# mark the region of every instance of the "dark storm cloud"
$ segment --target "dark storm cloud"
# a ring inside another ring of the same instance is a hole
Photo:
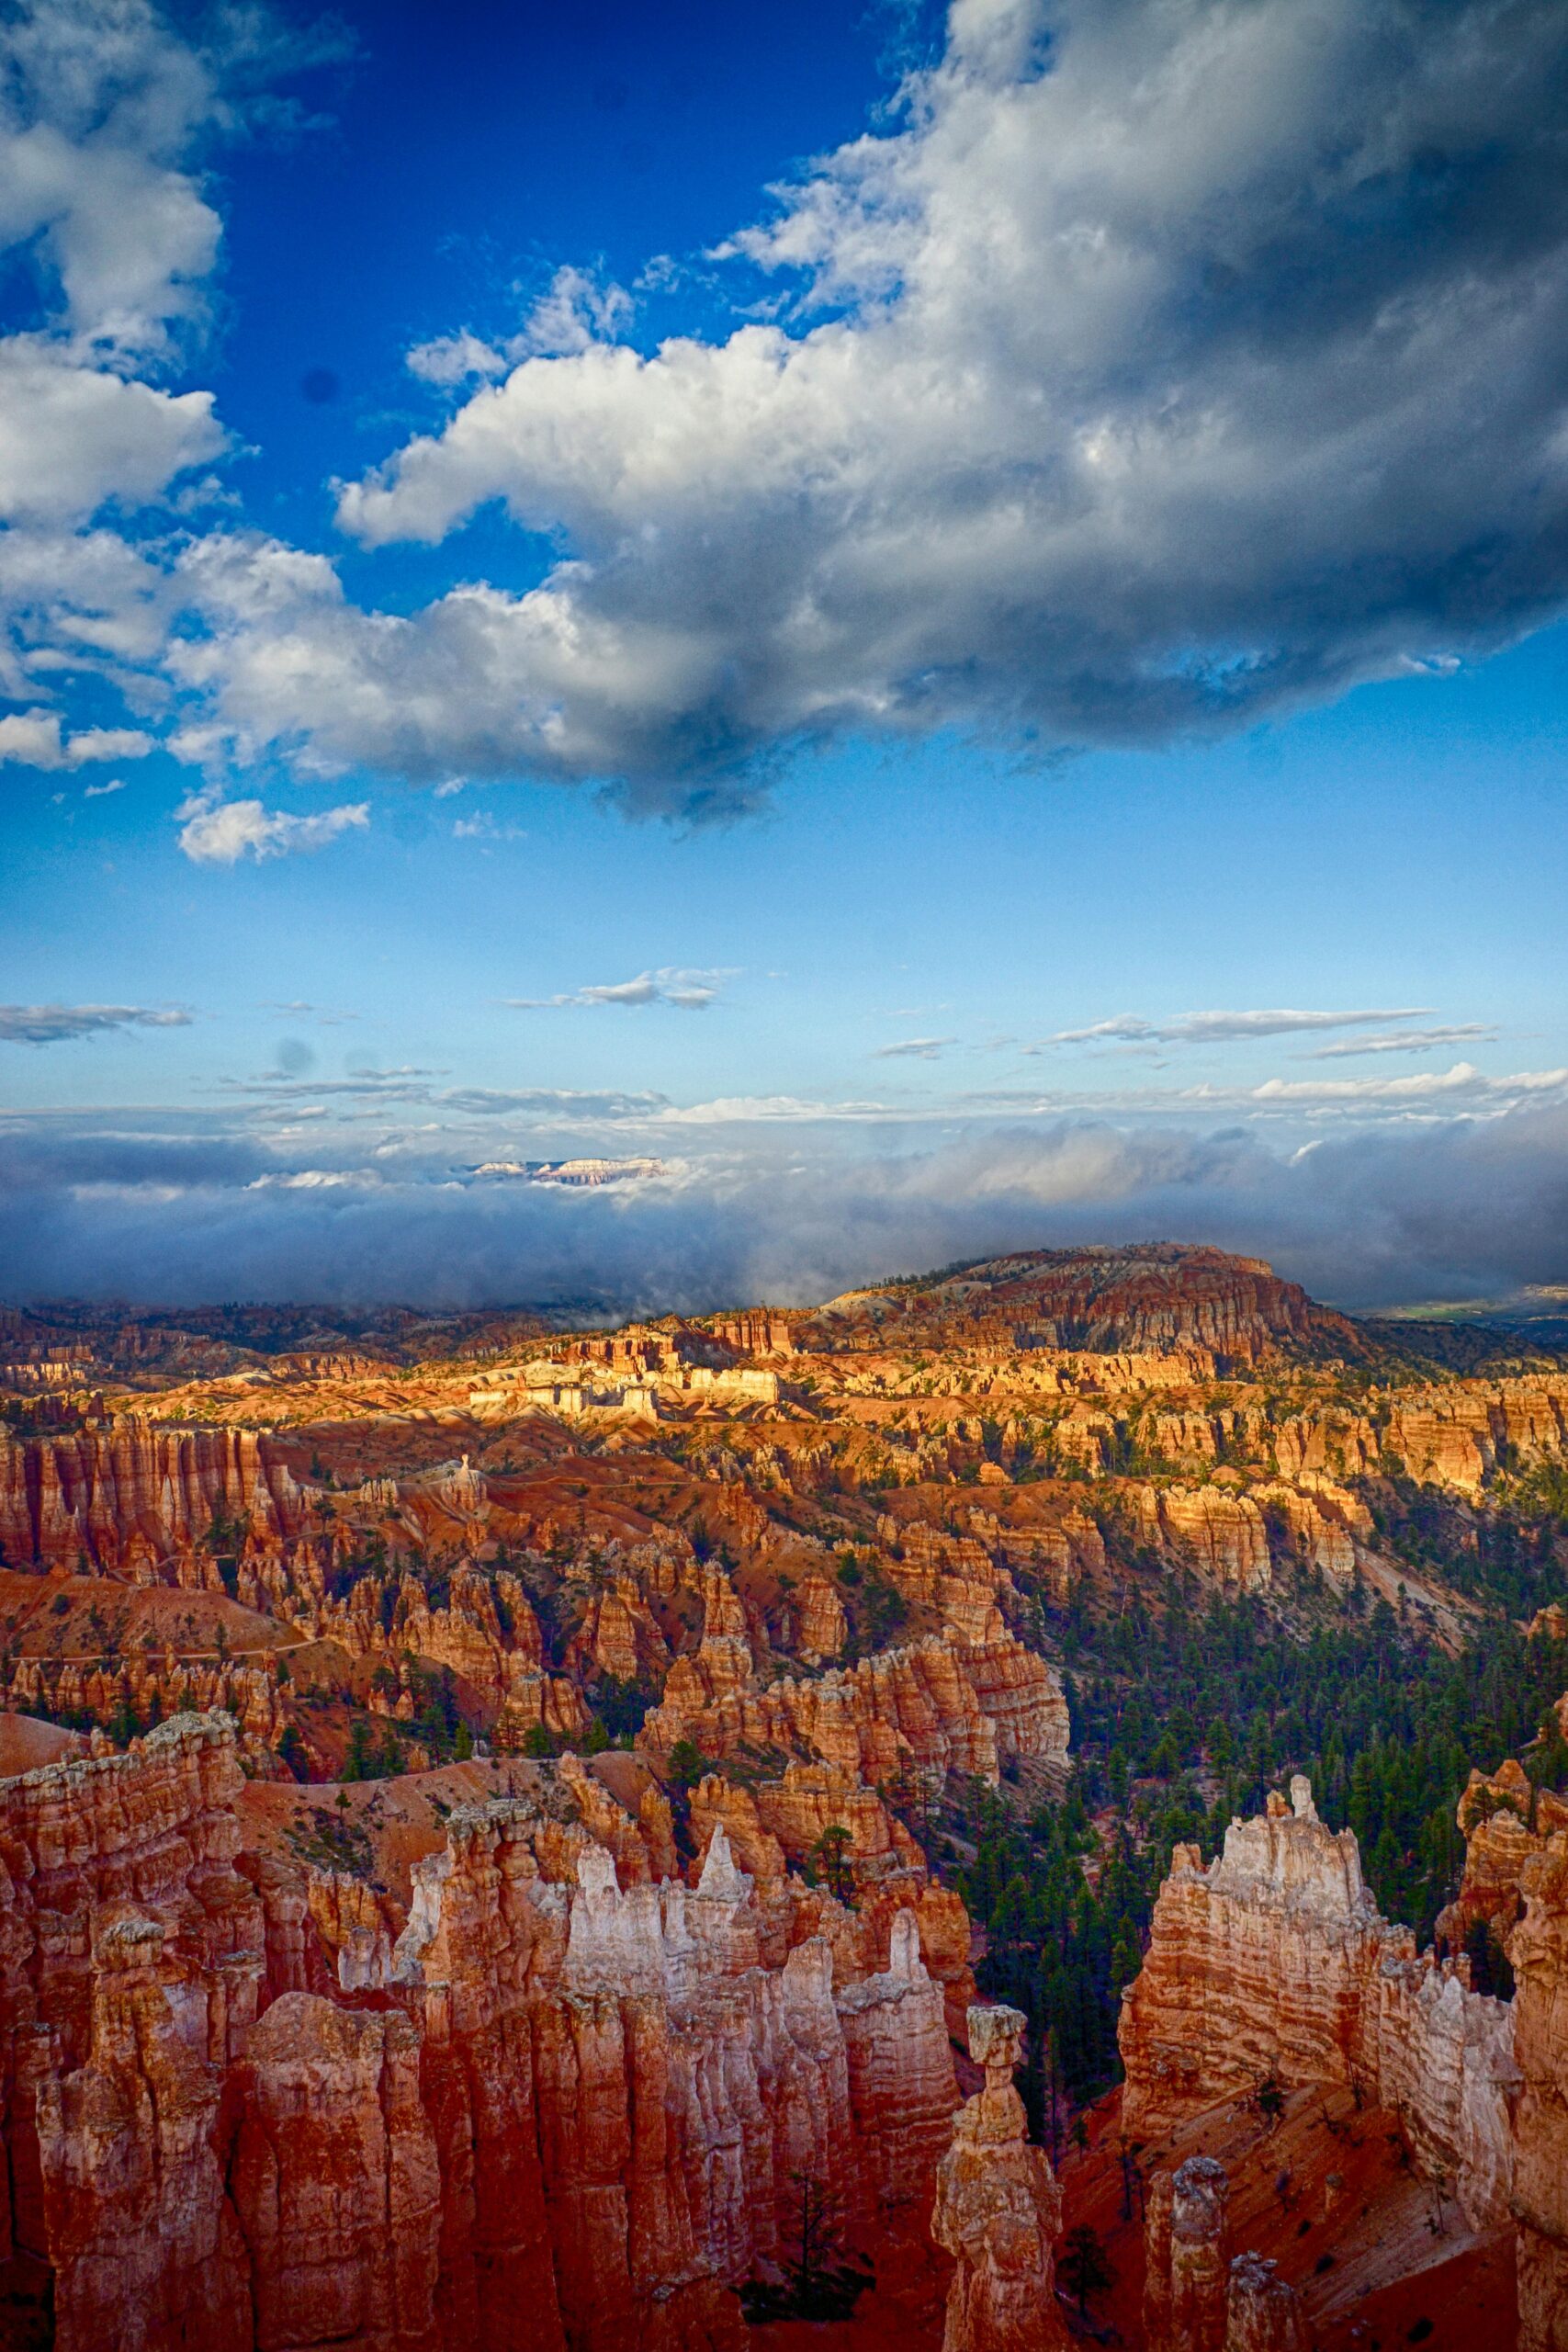
[[[248,1145],[138,1138],[20,1140],[0,1162],[0,1257],[6,1295],[134,1295],[173,1301],[311,1296],[357,1302],[586,1304],[610,1314],[708,1306],[751,1297],[810,1303],[863,1280],[1009,1248],[1156,1238],[1206,1240],[1268,1258],[1322,1297],[1361,1306],[1438,1297],[1486,1297],[1568,1276],[1568,1110],[1557,1106],[1335,1136],[1293,1149],[1239,1127],[1202,1135],[1064,1119],[886,1152],[795,1139],[673,1164],[663,1177],[589,1193],[464,1182],[436,1140],[408,1139],[373,1163],[299,1165]]]

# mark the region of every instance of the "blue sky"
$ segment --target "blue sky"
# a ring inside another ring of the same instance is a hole
[[[1562,911],[1568,219],[1548,136],[1565,67],[1556,11],[1416,10],[1286,6],[1052,7],[984,0],[937,12],[347,7],[332,19],[36,0],[16,20],[0,136],[0,397],[13,447],[2,463],[0,777],[7,835],[0,1226],[8,1295],[572,1296],[615,1307],[813,1291],[967,1250],[1156,1231],[1257,1249],[1348,1304],[1508,1294],[1562,1281],[1568,1072]],[[578,1152],[658,1157],[663,1175],[584,1204],[474,1168]]]

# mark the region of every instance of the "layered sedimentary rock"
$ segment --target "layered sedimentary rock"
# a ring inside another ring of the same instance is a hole
[[[1552,1835],[1568,1827],[1568,1802],[1547,1789],[1537,1790],[1517,1760],[1509,1758],[1490,1778],[1474,1770],[1458,1805],[1457,1819],[1466,1839],[1466,1859],[1459,1894],[1438,1917],[1438,1930],[1455,1948],[1464,1948],[1480,1922],[1502,1939],[1522,1913],[1521,1880],[1528,1859],[1544,1849]]]
[[[210,1537],[215,1519],[237,1542],[250,1536],[279,1545],[301,1530],[304,1498],[300,1489],[264,1437],[229,1428],[170,1430],[129,1419],[106,1430],[17,1441],[0,1430],[0,1559],[14,1566],[76,1567],[79,1562],[133,1578],[157,1579],[175,1555],[191,1555]]]
[[[537,1618],[519,1578],[504,1570],[486,1571],[461,1560],[449,1574],[441,1605],[432,1608],[425,1589],[414,1576],[358,1576],[340,1600],[327,1593],[295,1604],[299,1622],[314,1635],[339,1643],[353,1657],[415,1657],[459,1675],[480,1706],[485,1726],[499,1747],[518,1749],[530,1731],[540,1728],[567,1739],[581,1738],[590,1718],[581,1691],[568,1677],[545,1670],[542,1634]]]
[[[1069,2341],[1055,2300],[1055,2246],[1060,2225],[1061,2197],[1045,2153],[1028,2143],[1025,2113],[1012,2079],[1022,2054],[1023,2014],[1010,2007],[979,2005],[969,2011],[970,2055],[985,2069],[986,2087],[966,2102],[954,2122],[952,2145],[939,2165],[931,2234],[956,2263],[946,2306],[943,2352],[1055,2352]]]
[[[1299,2297],[1270,2261],[1249,2252],[1236,2256],[1231,2264],[1227,2292],[1225,2352],[1304,2352],[1305,2337]]]
[[[1517,2080],[1510,2007],[1470,1990],[1467,1964],[1416,1956],[1412,1934],[1382,1920],[1363,1883],[1354,1833],[1331,1833],[1317,1817],[1305,1778],[1295,1777],[1290,1804],[1272,1796],[1265,1817],[1230,1826],[1222,1857],[1205,1870],[1196,1849],[1179,1846],[1157,1902],[1145,1966],[1124,1995],[1120,2040],[1127,2077],[1123,2111],[1128,2131],[1153,2139],[1211,2105],[1254,2097],[1265,2084],[1353,2087],[1400,2114],[1418,2163],[1452,2179],[1462,2208],[1476,2227],[1506,2212],[1514,2165],[1509,2109]]]
[[[758,1678],[747,1618],[738,1595],[722,1571],[709,1567],[704,1586],[704,1631],[697,1649],[674,1660],[660,1704],[647,1717],[638,1739],[656,1753],[667,1753],[681,1739],[691,1739],[709,1757],[721,1758],[744,1746],[812,1754],[870,1784],[898,1782],[913,1770],[942,1777],[953,1770],[997,1782],[1001,1755],[1066,1758],[1070,1726],[1060,1679],[1046,1662],[1009,1634],[991,1608],[984,1642],[974,1644],[929,1638],[809,1679],[787,1676],[764,1685]]]
[[[1250,1497],[1216,1486],[1178,1487],[1143,1488],[1139,1504],[1139,1527],[1146,1541],[1190,1560],[1200,1572],[1224,1585],[1235,1585],[1250,1591],[1267,1589],[1271,1579],[1271,1560],[1263,1512]]]
[[[1213,2159],[1196,2155],[1173,2172],[1157,2173],[1148,2186],[1145,2216],[1145,2276],[1144,2316],[1148,2352],[1224,2352],[1228,2278],[1226,2240],[1229,2180],[1224,2166]]]
[[[1515,2048],[1522,2082],[1517,2119],[1513,2203],[1518,2223],[1517,2272],[1520,2352],[1563,2352],[1568,2344],[1568,1832],[1559,1832],[1542,1850],[1526,1860],[1520,1876],[1526,1913],[1509,1939],[1509,1954],[1517,1977]]]
[[[0,2297],[12,2254],[52,2271],[58,2352],[134,2352],[179,2341],[192,2352],[278,2352],[332,2342],[376,2352],[434,2352],[444,2344],[636,2352],[739,2343],[733,2283],[779,2261],[803,2176],[853,2225],[927,2198],[956,2098],[940,1985],[923,1964],[916,1911],[895,1913],[879,1953],[874,1926],[806,1889],[784,1951],[766,1954],[776,1928],[716,1826],[697,1885],[650,1880],[646,1858],[669,1843],[668,1812],[620,1835],[639,1843],[644,1875],[624,1888],[580,1767],[562,1771],[563,1807],[504,1799],[453,1813],[446,1846],[413,1866],[412,1903],[394,1949],[370,1888],[239,1851],[237,1736],[226,1718],[175,1719],[121,1757],[69,1761],[0,1784],[0,2098],[10,2194],[0,2224]]]
[[[1358,1356],[1364,1345],[1349,1320],[1314,1304],[1299,1287],[1277,1278],[1266,1263],[1201,1247],[1156,1244],[1128,1248],[1025,1252],[965,1268],[958,1275],[897,1291],[848,1294],[795,1333],[797,1346],[822,1333],[831,1343],[954,1344],[1003,1337],[1063,1350],[1159,1353],[1190,1349],[1248,1364],[1283,1346]]]
[[[1383,1442],[1383,1454],[1396,1454],[1411,1476],[1475,1493],[1506,1458],[1520,1464],[1563,1459],[1568,1453],[1568,1382],[1550,1375],[1529,1375],[1495,1383],[1466,1383],[1396,1402],[1391,1412]]]

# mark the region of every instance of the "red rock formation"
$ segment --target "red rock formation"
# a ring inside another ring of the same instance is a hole
[[[1527,1860],[1543,1849],[1553,1834],[1568,1828],[1568,1803],[1549,1790],[1536,1790],[1520,1763],[1510,1758],[1490,1778],[1473,1770],[1457,1809],[1458,1823],[1466,1838],[1466,1858],[1460,1892],[1438,1917],[1438,1931],[1456,1949],[1464,1949],[1477,1922],[1485,1922],[1501,1940],[1522,1914],[1521,1877]]]
[[[1250,1487],[1247,1498],[1268,1517],[1282,1524],[1297,1558],[1337,1578],[1347,1581],[1356,1573],[1356,1540],[1370,1540],[1372,1531],[1370,1513],[1360,1500],[1320,1473],[1305,1470],[1294,1485],[1276,1480]]]
[[[1011,2077],[1021,2058],[1022,2012],[1004,2007],[976,2007],[969,2011],[970,2054],[986,2071],[986,2087],[966,2103],[954,2121],[952,2145],[938,2167],[932,2237],[956,2262],[947,2301],[943,2352],[1055,2352],[1069,2341],[1054,2296],[1054,2248],[1060,2223],[1060,2195],[1044,2152],[1027,2143],[1025,2113]]]
[[[1144,2314],[1148,2352],[1224,2352],[1228,2278],[1225,2241],[1229,2181],[1224,2166],[1210,2157],[1195,2156],[1172,2172],[1158,2173],[1148,2186],[1145,2221],[1145,2279]]]
[[[132,1579],[174,1581],[165,1566],[176,1555],[191,1555],[208,1538],[215,1518],[258,1543],[280,1544],[302,1527],[304,1497],[265,1438],[227,1428],[173,1430],[126,1419],[108,1430],[85,1430],[73,1435],[17,1441],[0,1430],[0,1559],[15,1566],[75,1567],[80,1560]]]
[[[207,2056],[208,2031],[192,2046],[191,2012],[210,2031],[201,1987],[164,1962],[165,1926],[128,1905],[101,1905],[92,1921],[92,2041],[82,2067],[38,2085],[35,2115],[48,2256],[55,2273],[56,2343],[60,2352],[96,2352],[107,2345],[170,2342],[239,2347],[249,2339],[243,2245],[222,2180],[215,2130],[224,2076]]]
[[[972,1645],[930,1638],[807,1679],[786,1677],[763,1687],[756,1676],[740,1604],[719,1572],[711,1571],[707,1623],[699,1649],[673,1663],[660,1703],[645,1720],[638,1742],[664,1755],[681,1739],[692,1739],[708,1757],[725,1757],[744,1745],[816,1755],[857,1779],[893,1785],[913,1770],[943,1776],[951,1770],[976,1774],[996,1784],[1000,1753],[1065,1758],[1070,1726],[1060,1681],[1053,1668],[1002,1630],[996,1640]]]
[[[434,2314],[441,2218],[441,2179],[434,2132],[421,2098],[419,2032],[403,2015],[355,2013],[306,1993],[291,1991],[274,2003],[250,2035],[244,2062],[231,2077],[231,2093],[242,2114],[229,2167],[229,2187],[249,2253],[255,2345],[262,2347],[348,2343],[387,2352],[437,2352],[443,2341]]]
[[[1123,1248],[1023,1252],[965,1268],[953,1276],[893,1291],[848,1294],[795,1330],[796,1344],[924,1346],[981,1343],[994,1338],[1063,1350],[1161,1353],[1189,1348],[1249,1364],[1282,1347],[1360,1357],[1367,1345],[1349,1320],[1314,1304],[1298,1286],[1279,1280],[1266,1263],[1206,1248],[1157,1244]]]
[[[1521,1464],[1563,1459],[1568,1453],[1568,1382],[1555,1376],[1533,1375],[1490,1384],[1469,1382],[1393,1401],[1383,1442],[1384,1453],[1397,1455],[1412,1476],[1450,1486],[1471,1494],[1480,1491],[1504,1457]]]
[[[1160,1488],[1145,1487],[1138,1500],[1139,1529],[1145,1541],[1190,1562],[1204,1576],[1250,1591],[1268,1589],[1272,1573],[1266,1525],[1260,1509],[1251,1497],[1212,1485],[1191,1487],[1178,1485]]]
[[[1517,1979],[1515,2050],[1523,2083],[1517,2120],[1513,2201],[1519,2226],[1517,2255],[1519,2352],[1562,2352],[1568,2344],[1568,1832],[1558,1832],[1542,1850],[1526,1860],[1520,1876],[1526,1913],[1507,1945]]]
[[[1230,2258],[1227,2246],[1228,2176],[1224,2164],[1201,2154],[1150,2180],[1145,2201],[1145,2352],[1299,2352],[1303,2342],[1300,2299],[1269,2262],[1250,2252]]]
[[[1274,2262],[1247,2252],[1233,2260],[1228,2283],[1224,2352],[1303,2352],[1304,2339],[1299,2295],[1279,2274]]]
[[[1516,2079],[1509,2007],[1469,1990],[1467,1964],[1416,1958],[1413,1936],[1382,1921],[1363,1884],[1354,1834],[1332,1834],[1317,1818],[1305,1778],[1294,1778],[1292,1804],[1272,1796],[1266,1817],[1230,1826],[1223,1857],[1203,1871],[1196,1849],[1179,1847],[1157,1902],[1145,1968],[1124,1994],[1120,2040],[1127,2077],[1122,2113],[1128,2132],[1150,2140],[1206,2108],[1255,2096],[1263,2084],[1354,2086],[1401,2115],[1417,2162],[1450,2177],[1473,2227],[1496,2220],[1506,2208],[1513,2160],[1508,2109]]]
[[[547,1804],[509,1799],[453,1813],[446,1846],[414,1864],[408,1923],[390,1950],[387,1902],[363,1882],[248,1854],[239,1873],[235,1729],[219,1718],[185,1718],[116,1758],[56,1765],[0,1785],[0,2120],[6,2147],[0,2243],[52,2269],[60,2352],[276,2352],[333,2342],[372,2352],[427,2352],[461,2340],[498,2352],[672,2352],[683,2343],[739,2350],[734,2282],[779,2262],[803,2172],[858,2224],[925,2199],[956,2100],[941,1987],[921,1960],[919,1905],[877,1924],[789,1881],[770,1915],[716,1826],[697,1887],[649,1878],[649,1857],[670,1844],[668,1805],[633,1758],[604,1758],[615,1788],[573,1760],[547,1782]],[[604,1834],[638,1874],[624,1891]]]

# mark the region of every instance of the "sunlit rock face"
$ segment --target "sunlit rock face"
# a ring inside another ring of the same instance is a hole
[[[0,1559],[17,1566],[112,1570],[131,1578],[155,1579],[173,1555],[192,1558],[216,1520],[276,1548],[300,1531],[304,1496],[266,1440],[246,1430],[221,1429],[170,1430],[128,1417],[110,1429],[18,1441],[0,1432]]]
[[[1506,2217],[1515,2159],[1509,2109],[1517,2081],[1510,2007],[1471,1991],[1466,1964],[1416,1955],[1411,1932],[1383,1921],[1363,1883],[1354,1833],[1331,1833],[1317,1816],[1307,1781],[1297,1775],[1289,1802],[1274,1796],[1264,1817],[1230,1826],[1223,1855],[1205,1870],[1195,1848],[1179,1847],[1157,1903],[1145,1965],[1124,1996],[1120,2039],[1127,2076],[1123,2112],[1129,2132],[1153,2139],[1209,2107],[1254,2096],[1266,2084],[1352,2088],[1401,2114],[1418,2162],[1450,2177],[1473,2226]]]
[[[1022,2056],[1023,2013],[1007,2007],[976,2006],[969,2010],[969,2052],[986,2073],[986,2086],[964,2105],[954,2122],[952,2144],[938,2168],[932,2236],[956,2262],[946,2307],[943,2352],[1055,2352],[1069,2341],[1055,2297],[1055,2244],[1060,2229],[1061,2197],[1045,2154],[1027,2142],[1025,2112],[1011,2078]]]
[[[696,1884],[644,1874],[624,1887],[610,1847],[530,1801],[506,1798],[454,1811],[445,1846],[414,1865],[408,1917],[395,1945],[319,1897],[319,1876],[241,1850],[236,1727],[226,1717],[175,1719],[121,1756],[60,1763],[0,1784],[0,2047],[7,2192],[0,2254],[50,2267],[59,2352],[137,2352],[167,2343],[272,2352],[329,2343],[413,2352],[457,2342],[580,2352],[741,2342],[734,2283],[779,2260],[802,2177],[817,2181],[834,2212],[863,2227],[927,2200],[957,2100],[940,1985],[926,1969],[914,1910],[861,1923],[821,1895],[783,1936],[716,1823]],[[668,1819],[651,1818],[643,1859],[668,1840]]]

